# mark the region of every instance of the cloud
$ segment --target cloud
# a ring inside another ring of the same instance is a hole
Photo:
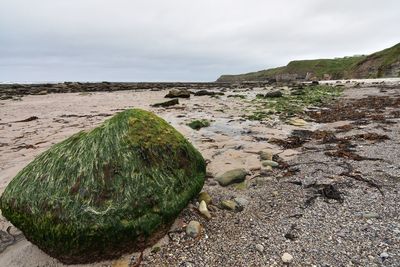
[[[299,1],[223,0],[205,0],[201,1],[187,0],[140,0],[136,1],[122,0],[107,1],[103,0],[41,0],[35,1],[19,0],[0,3],[0,81],[11,80],[19,81],[68,80],[97,81],[107,80],[142,81],[213,81],[221,74],[247,72],[282,65],[293,59],[342,56],[355,54],[368,53],[385,48],[399,42],[400,30],[399,1],[388,0],[384,3],[370,0],[332,1],[303,0]]]

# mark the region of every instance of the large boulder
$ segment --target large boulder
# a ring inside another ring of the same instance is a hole
[[[116,257],[124,253],[140,249],[155,242],[165,231],[188,202],[199,193],[204,183],[205,173],[205,161],[199,152],[178,132],[164,120],[147,111],[133,109],[119,113],[93,130],[76,134],[41,154],[22,170],[8,185],[0,199],[0,207],[4,216],[23,232],[26,238],[50,255],[66,263],[80,263],[97,261]]]

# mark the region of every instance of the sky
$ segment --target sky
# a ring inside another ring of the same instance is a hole
[[[400,0],[281,0],[277,1],[263,0],[37,0],[0,0],[0,81],[34,81],[214,81],[222,74],[232,74],[243,73],[285,65],[291,60],[338,57],[359,54],[368,54],[400,43]]]

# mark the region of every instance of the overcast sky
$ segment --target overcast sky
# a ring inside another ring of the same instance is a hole
[[[0,81],[209,81],[213,81],[221,74],[232,74],[259,70],[284,65],[294,59],[324,58],[369,53],[386,48],[400,42],[400,0],[281,0],[277,1],[261,0],[0,0]]]

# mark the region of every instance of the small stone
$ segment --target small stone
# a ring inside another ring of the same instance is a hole
[[[190,221],[188,225],[186,227],[186,234],[194,238],[195,238],[200,235],[201,229],[201,224],[197,221]]]
[[[260,174],[263,175],[267,175],[272,171],[272,167],[271,166],[267,166],[265,167],[260,170]]]
[[[154,107],[167,107],[179,104],[179,100],[176,98],[168,101],[167,101],[159,103],[157,103],[150,106]]]
[[[288,253],[284,253],[281,258],[284,263],[291,263],[293,261],[293,257],[292,255]]]
[[[224,209],[234,211],[240,211],[244,208],[240,206],[234,201],[230,200],[224,200],[222,201],[221,202],[221,207]]]
[[[199,209],[200,213],[206,217],[207,219],[211,219],[211,215],[208,209],[207,210],[207,205],[205,201],[203,200],[202,200],[199,205]]]
[[[243,181],[243,182],[235,184],[234,187],[236,190],[245,190],[247,189],[247,185],[246,181]]]
[[[276,90],[277,91],[272,91],[267,93],[265,96],[265,97],[270,98],[282,97],[283,95],[282,91]]]
[[[279,196],[279,192],[278,191],[274,191],[273,190],[272,195],[275,197]]]
[[[307,125],[307,122],[302,119],[294,119],[296,118],[292,119],[289,121],[289,125],[290,124],[294,126],[303,126]]]
[[[272,152],[268,150],[263,150],[265,151],[261,151],[259,152],[260,156],[260,159],[263,160],[272,160],[273,156],[273,153]]]
[[[204,200],[207,205],[209,205],[212,201],[212,199],[210,195],[206,192],[201,192],[199,195],[198,199],[199,201],[200,202]]]
[[[161,249],[161,247],[159,246],[153,246],[151,250],[151,253],[158,253]]]
[[[243,207],[245,207],[248,203],[249,201],[248,200],[244,198],[238,197],[239,198],[235,198],[234,201],[239,205]]]
[[[269,167],[267,166],[274,167],[278,167],[279,165],[280,164],[276,162],[271,160],[264,160],[266,161],[262,161],[262,165],[265,167]]]
[[[207,180],[207,184],[210,186],[216,186],[218,183],[214,180]]]
[[[389,256],[390,255],[386,252],[382,252],[380,255],[380,258],[383,259],[383,260],[388,258]]]
[[[255,249],[261,253],[263,253],[264,249],[264,246],[260,244],[256,244],[255,248],[257,248]]]
[[[225,186],[229,185],[233,183],[240,183],[244,181],[247,175],[247,171],[244,169],[236,169],[225,172],[223,175],[222,175],[216,178],[216,179],[219,183],[221,186]]]
[[[371,255],[369,255],[368,257],[372,262],[375,258],[375,257]]]

